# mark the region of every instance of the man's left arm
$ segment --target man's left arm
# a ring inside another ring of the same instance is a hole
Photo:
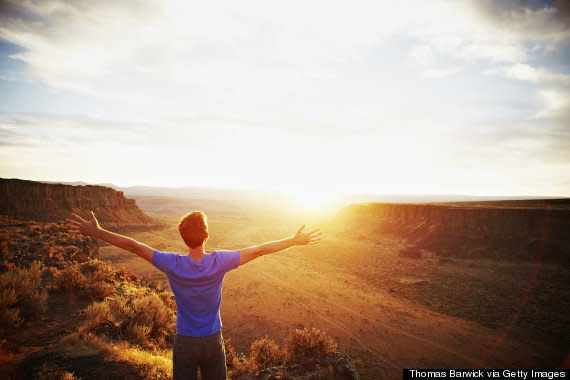
[[[152,264],[153,255],[155,250],[151,247],[132,238],[106,230],[100,226],[93,212],[91,211],[89,220],[85,220],[75,213],[71,214],[70,218],[66,219],[66,227],[68,232],[90,236],[100,239],[110,244],[134,253],[143,258]]]
[[[317,244],[320,240],[320,233],[319,229],[315,229],[309,232],[302,232],[305,226],[303,225],[294,236],[280,240],[269,242],[256,246],[245,248],[240,250],[240,261],[239,265],[243,265],[250,261],[262,256],[276,252],[298,245],[312,245]]]

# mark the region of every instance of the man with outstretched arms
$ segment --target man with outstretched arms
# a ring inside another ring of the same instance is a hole
[[[226,272],[264,255],[280,251],[296,245],[314,245],[321,239],[318,228],[306,233],[303,225],[296,234],[290,237],[234,251],[222,250],[206,253],[205,245],[209,236],[206,217],[201,211],[195,211],[184,216],[179,222],[178,229],[188,248],[188,253],[184,254],[161,252],[131,238],[106,230],[100,226],[92,211],[87,220],[74,213],[66,221],[66,226],[69,232],[91,236],[136,254],[151,263],[166,274],[174,294],[177,307],[177,327],[173,351],[173,380],[196,379],[199,367],[203,379],[226,379],[225,350],[221,327],[220,309],[223,279]]]

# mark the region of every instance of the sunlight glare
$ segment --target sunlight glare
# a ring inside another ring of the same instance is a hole
[[[291,194],[292,199],[300,206],[304,208],[315,209],[323,208],[332,203],[333,199],[335,198],[335,194],[315,191],[292,191]]]

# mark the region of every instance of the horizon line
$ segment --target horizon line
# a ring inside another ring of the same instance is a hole
[[[208,185],[202,184],[174,185],[170,186],[166,185],[149,185],[145,184],[125,185],[117,185],[112,182],[92,182],[84,180],[65,181],[32,179],[11,177],[0,177],[0,179],[29,181],[54,184],[75,185],[77,186],[82,185],[101,186],[115,188],[115,190],[142,187],[171,190],[179,190],[187,188],[198,189],[233,190],[281,194],[287,194],[291,192],[280,189],[225,186]],[[416,193],[408,192],[396,193],[392,192],[388,193],[372,192],[343,192],[334,192],[335,197],[352,196],[391,197],[395,196],[404,197],[424,196],[441,197],[462,197],[485,198],[494,198],[493,200],[555,199],[569,199],[570,195],[562,195],[558,194],[554,195],[516,195],[480,194],[458,193]],[[314,191],[315,194],[320,191]]]

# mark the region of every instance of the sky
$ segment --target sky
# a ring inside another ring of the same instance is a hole
[[[0,177],[39,180],[162,186],[206,186],[281,190],[326,195],[342,192],[381,194],[456,194],[522,196],[570,196],[570,1],[479,0],[337,1],[173,1],[143,0],[109,1],[15,0],[0,2]]]

